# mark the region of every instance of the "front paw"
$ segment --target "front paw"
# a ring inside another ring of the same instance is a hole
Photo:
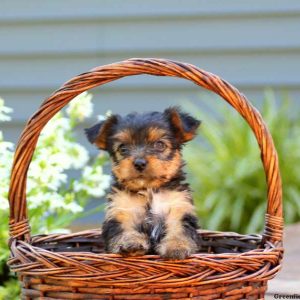
[[[146,254],[149,250],[150,246],[149,244],[148,237],[144,234],[142,234],[137,232],[133,232],[131,233],[124,233],[114,241],[111,241],[110,247],[109,247],[112,253],[116,253],[120,254],[124,256],[138,256]]]
[[[193,254],[197,252],[197,245],[193,240],[183,237],[184,238],[173,237],[171,238],[166,238],[157,246],[156,250],[161,257],[168,259],[184,259]]]

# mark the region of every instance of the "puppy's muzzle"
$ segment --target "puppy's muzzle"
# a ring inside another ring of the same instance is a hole
[[[141,172],[145,169],[147,165],[147,161],[143,158],[138,158],[134,160],[134,166],[136,170]]]

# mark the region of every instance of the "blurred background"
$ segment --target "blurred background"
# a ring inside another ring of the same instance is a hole
[[[253,104],[259,108],[271,129],[280,155],[287,198],[286,211],[288,223],[297,223],[300,219],[300,191],[298,187],[299,138],[300,86],[300,0],[254,0],[250,1],[228,0],[184,0],[146,1],[130,0],[124,1],[86,0],[42,1],[0,0],[0,97],[4,99],[5,105],[13,109],[11,121],[0,124],[5,140],[15,143],[29,117],[35,112],[43,100],[69,79],[94,67],[134,57],[158,57],[187,62],[218,75],[238,88]],[[180,104],[186,111],[191,111],[204,121],[203,136],[186,150],[189,176],[195,190],[199,213],[205,227],[214,230],[235,230],[239,232],[260,231],[262,226],[266,191],[257,146],[248,128],[232,109],[222,104],[219,97],[181,79],[144,76],[135,76],[120,80],[92,90],[94,107],[93,117],[83,121],[76,128],[77,140],[93,155],[97,153],[86,141],[82,129],[96,122],[96,115],[103,115],[109,110],[114,113],[125,114],[132,111],[162,110],[171,105]],[[73,229],[94,227],[99,225],[99,214],[73,223]],[[296,254],[300,250],[291,245],[290,255],[293,259],[289,270],[300,260]],[[220,162],[221,168],[196,168],[192,166],[205,164],[208,160],[216,165]],[[299,243],[299,236],[293,236],[293,245]],[[200,150],[206,138],[208,146]],[[87,207],[97,206],[99,202],[95,201]],[[297,224],[289,230],[297,232]],[[200,179],[202,186],[199,191],[197,183]],[[212,143],[215,138],[220,139],[220,143]],[[228,211],[228,205],[233,205],[233,211]],[[211,169],[212,175],[204,177]],[[229,150],[224,157],[224,149]],[[71,171],[70,176],[78,176]],[[236,200],[231,202],[229,195]]]
[[[249,2],[235,0],[179,1],[181,0],[153,1],[123,0],[107,1],[102,0],[38,1],[34,0],[20,1],[1,0],[0,15],[0,35],[1,39],[0,56],[0,95],[14,110],[12,123],[6,125],[5,131],[14,142],[28,118],[43,100],[67,80],[78,74],[97,66],[134,57],[160,57],[189,62],[220,76],[239,88],[252,101],[261,101],[266,86],[271,87],[277,93],[287,89],[294,100],[300,97],[299,81],[300,46],[299,31],[300,2],[296,0],[279,1],[275,0],[256,0]],[[126,113],[133,110],[160,110],[183,99],[194,99],[201,90],[185,80],[139,76],[123,79],[105,86],[95,92],[95,111],[102,114],[109,109],[117,113]]]

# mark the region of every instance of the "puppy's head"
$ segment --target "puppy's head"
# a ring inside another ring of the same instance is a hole
[[[118,115],[114,115],[86,130],[86,134],[89,141],[94,144],[100,149],[108,151],[112,159],[113,164],[112,171],[118,182],[129,190],[136,191],[147,188],[158,188],[174,178],[180,170],[182,166],[182,162],[180,150],[182,145],[195,137],[196,131],[201,122],[189,115],[183,112],[177,107],[172,107],[167,109],[162,113],[158,112],[154,112],[142,114],[133,113],[123,117]]]

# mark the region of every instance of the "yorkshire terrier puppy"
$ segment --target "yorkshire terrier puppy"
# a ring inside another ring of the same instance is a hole
[[[132,256],[150,253],[156,253],[165,258],[172,259],[183,259],[197,251],[199,242],[197,231],[197,220],[191,192],[188,184],[184,182],[185,175],[182,169],[184,164],[181,153],[182,145],[194,138],[200,122],[188,114],[183,112],[177,107],[171,107],[162,112],[153,112],[141,114],[132,113],[124,117],[114,115],[86,130],[87,139],[100,149],[108,151],[112,160],[112,170],[114,181],[108,199],[108,205],[102,231],[106,252]]]

